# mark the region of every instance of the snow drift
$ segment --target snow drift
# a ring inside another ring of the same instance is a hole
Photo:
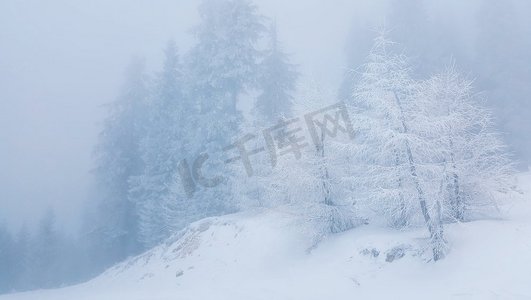
[[[45,290],[1,296],[1,300],[48,299],[161,299],[386,299],[390,297],[401,299],[450,299],[531,299],[531,243],[528,239],[531,235],[531,207],[528,189],[522,192],[523,199],[508,200],[504,207],[505,219],[452,224],[445,230],[453,249],[444,260],[434,263],[427,248],[426,238],[428,234],[424,229],[399,232],[367,225],[342,234],[333,235],[315,244],[316,238],[301,219],[286,212],[260,210],[216,218],[209,218],[193,224],[161,245],[142,255],[130,259],[112,268],[93,280],[81,285],[54,290]],[[530,187],[531,174],[520,177]]]

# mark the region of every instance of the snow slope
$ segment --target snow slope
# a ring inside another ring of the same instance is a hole
[[[367,226],[327,238],[313,248],[315,238],[300,219],[283,211],[256,211],[209,219],[198,222],[157,248],[114,267],[91,281],[72,287],[0,296],[0,300],[15,300],[38,299],[46,300],[97,299],[159,300],[166,299],[186,300],[191,299],[243,299],[247,300],[262,299],[449,299],[531,299],[531,174],[523,174],[520,185],[527,187],[521,199],[509,199],[503,208],[504,218],[497,220],[481,221],[451,225],[446,228],[447,239],[451,242],[451,251],[444,260],[436,263],[429,261],[429,252],[425,247],[426,232],[422,229],[401,232]]]

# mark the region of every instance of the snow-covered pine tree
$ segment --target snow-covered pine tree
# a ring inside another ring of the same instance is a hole
[[[247,144],[248,149],[257,149],[264,146],[263,130],[275,126],[281,119],[286,120],[293,117],[293,102],[296,89],[296,82],[299,75],[296,70],[296,66],[290,63],[289,57],[285,52],[278,38],[277,23],[273,22],[270,27],[267,46],[263,52],[264,56],[259,66],[257,88],[260,92],[250,113],[250,117],[246,119],[242,127],[246,129],[242,134],[253,132],[257,137]],[[267,154],[261,154],[253,157],[253,176],[238,180],[238,184],[233,186],[240,196],[239,206],[243,208],[256,205],[265,206],[270,199],[266,199],[263,183],[271,174],[272,168],[270,159]]]
[[[427,139],[411,130],[410,124],[414,122],[422,112],[418,107],[416,92],[417,84],[410,76],[410,71],[405,57],[392,53],[392,44],[383,33],[377,37],[354,94],[351,105],[356,113],[353,117],[359,130],[358,141],[359,145],[356,150],[355,157],[361,169],[354,173],[353,180],[360,187],[359,200],[367,199],[378,210],[387,216],[391,225],[395,227],[403,227],[414,221],[417,216],[421,217],[429,230],[434,261],[444,257],[445,245],[439,199],[427,199],[432,193],[425,186],[426,179],[422,168],[424,152],[428,144]]]
[[[192,48],[188,57],[188,70],[190,74],[190,82],[195,96],[202,96],[197,100],[202,112],[214,109],[222,110],[235,115],[238,98],[246,88],[253,87],[256,83],[259,66],[260,52],[257,48],[257,44],[264,30],[263,17],[258,14],[256,6],[247,0],[203,0],[199,8],[201,21],[194,31],[197,41],[196,45]]]
[[[140,149],[143,165],[142,174],[131,178],[129,182],[130,187],[129,192],[130,200],[135,203],[139,219],[139,239],[146,248],[152,247],[166,238],[175,230],[180,229],[188,222],[194,218],[188,209],[189,216],[185,214],[185,207],[178,207],[183,200],[185,194],[180,190],[177,166],[185,154],[186,145],[189,141],[190,128],[188,122],[193,113],[192,108],[184,94],[184,81],[183,68],[180,62],[175,41],[170,41],[166,46],[162,72],[159,73],[155,80],[153,90],[150,97],[145,136],[141,142]]]
[[[195,121],[195,140],[191,142],[194,146],[190,154],[194,158],[205,152],[210,156],[205,166],[206,177],[223,175],[226,180],[215,187],[197,190],[192,201],[198,202],[202,212],[207,216],[225,213],[234,209],[233,195],[231,188],[235,174],[223,164],[223,148],[230,145],[239,135],[243,116],[237,106],[239,98],[252,88],[256,88],[256,83],[261,55],[257,47],[258,42],[264,30],[263,17],[258,14],[256,6],[247,0],[203,0],[199,9],[201,22],[194,30],[197,42],[187,57],[187,63],[189,96],[196,101],[199,113]]]
[[[143,59],[136,58],[131,63],[126,72],[126,77],[121,94],[117,100],[109,105],[109,113],[99,137],[99,142],[95,151],[96,161],[95,176],[98,202],[95,214],[89,217],[87,228],[89,242],[94,250],[95,258],[94,265],[102,264],[104,266],[122,259],[132,254],[138,253],[141,247],[138,242],[138,217],[135,205],[128,200],[129,180],[134,176],[138,176],[142,169],[142,162],[140,150],[140,143],[145,134],[145,127],[148,90],[148,80]],[[97,256],[96,249],[100,249],[101,253]]]
[[[265,51],[265,56],[260,65],[260,73],[258,79],[258,83],[261,93],[258,97],[256,103],[256,115],[263,120],[264,125],[270,125],[277,121],[280,117],[284,117],[288,118],[292,116],[293,96],[296,90],[296,83],[298,76],[294,65],[290,63],[288,55],[284,53],[278,37],[276,21],[272,23],[269,34],[269,43],[268,47]]]

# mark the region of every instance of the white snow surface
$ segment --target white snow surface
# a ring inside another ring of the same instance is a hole
[[[521,197],[509,198],[501,208],[502,218],[448,225],[444,231],[452,249],[444,260],[435,263],[429,260],[430,254],[426,246],[427,231],[422,228],[399,231],[368,225],[322,239],[314,248],[316,238],[301,219],[284,211],[259,210],[199,221],[169,240],[164,244],[114,267],[87,283],[55,290],[44,290],[0,296],[0,300],[24,300],[28,299],[53,300],[89,299],[172,300],[215,300],[328,299],[531,299],[531,173],[520,175]],[[404,256],[391,262],[386,262],[387,252],[396,247],[404,250]]]

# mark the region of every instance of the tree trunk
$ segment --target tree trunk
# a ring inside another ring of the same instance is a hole
[[[464,205],[463,200],[461,196],[460,191],[459,177],[457,173],[457,168],[455,160],[455,156],[453,148],[453,141],[451,136],[449,140],[450,148],[450,156],[452,171],[451,178],[452,176],[452,187],[450,192],[451,198],[451,205],[453,217],[460,222],[464,221]]]
[[[334,204],[331,198],[331,192],[329,180],[329,174],[328,169],[324,161],[325,157],[324,144],[324,129],[321,129],[321,135],[320,139],[321,141],[320,145],[316,145],[316,149],[318,156],[320,156],[322,160],[320,164],[320,168],[322,175],[322,185],[324,196],[324,203],[325,205],[334,206]]]
[[[401,174],[397,174],[397,181],[399,197],[398,217],[394,220],[392,225],[397,228],[401,228],[407,225],[407,215],[405,201],[404,196],[402,191],[403,187],[403,184]],[[395,158],[395,165],[397,169],[397,173],[399,171],[400,161],[398,151],[394,150]]]
[[[420,184],[414,159],[409,143],[406,139],[405,145],[408,162],[410,169],[410,174],[418,194],[418,198],[422,214],[423,214],[424,220],[430,234],[431,243],[433,254],[433,258],[436,262],[444,257],[444,252],[445,242],[443,234],[443,226],[440,214],[440,203],[437,202],[437,220],[433,220],[430,215],[428,210],[424,192]],[[406,124],[404,112],[399,98],[395,90],[393,92],[396,102],[399,109],[403,132],[404,133],[408,133],[408,128]]]

